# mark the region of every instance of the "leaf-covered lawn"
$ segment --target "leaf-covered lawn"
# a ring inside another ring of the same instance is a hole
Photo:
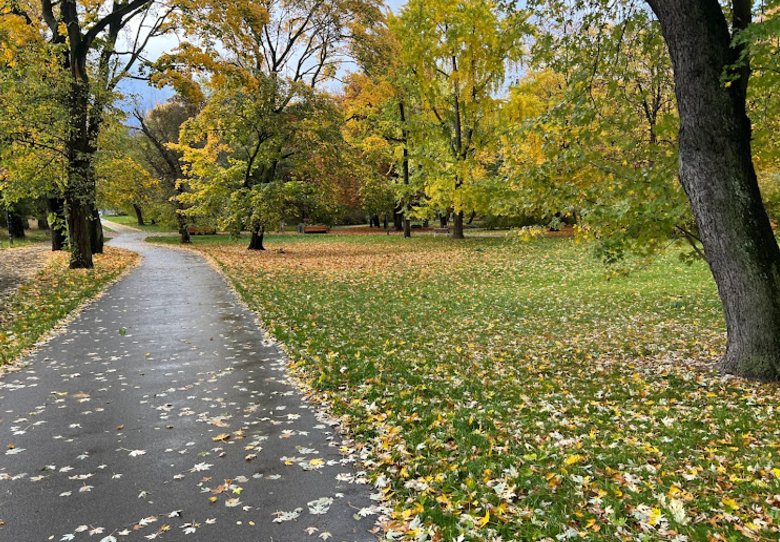
[[[7,298],[2,299],[2,311],[0,311],[0,366],[13,360],[26,349],[32,346],[46,333],[81,303],[97,294],[138,257],[134,253],[106,246],[105,254],[95,256],[95,268],[91,270],[68,270],[68,254],[64,252],[53,254],[49,262],[44,268],[18,288]]]
[[[723,322],[714,285],[703,262],[688,266],[671,253],[627,277],[611,278],[585,247],[570,239],[538,239],[528,243],[476,238],[460,243],[440,238],[272,236],[265,254],[251,253],[223,238],[196,239],[196,247],[214,256],[272,333],[286,345],[298,372],[341,414],[369,453],[375,483],[394,504],[396,518],[388,527],[411,538],[430,532],[433,540],[711,540],[776,539],[780,532],[780,391],[777,387],[721,378],[710,367],[724,345]]]

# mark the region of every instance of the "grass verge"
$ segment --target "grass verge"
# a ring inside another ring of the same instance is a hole
[[[0,250],[19,247],[33,244],[46,242],[50,241],[50,232],[39,230],[27,230],[25,233],[25,237],[21,239],[14,239],[12,243],[9,240],[7,235],[3,235],[0,238]],[[8,232],[2,232],[6,234]]]
[[[105,216],[101,217],[103,221],[108,222],[107,226],[110,228],[110,223],[114,223],[131,227],[144,231],[157,233],[162,232],[175,232],[177,227],[155,224],[146,224],[142,226],[138,226],[136,218],[128,215],[122,216]]]
[[[439,238],[269,236],[266,253],[246,252],[243,239],[197,238],[193,247],[212,255],[275,337],[286,345],[296,371],[327,401],[368,451],[375,484],[394,504],[394,519],[386,527],[398,539],[463,541],[656,540],[693,541],[770,540],[780,536],[780,388],[721,377],[711,367],[724,346],[724,326],[716,290],[704,263],[685,265],[673,251],[641,267],[628,277],[612,276],[573,239],[538,239],[524,244],[495,239],[471,239],[460,242]]]
[[[95,256],[95,268],[91,270],[68,270],[68,253],[55,253],[44,268],[14,291],[6,298],[2,300],[4,309],[0,314],[0,366],[13,361],[35,343],[82,303],[98,294],[129,265],[136,261],[138,256],[131,252],[106,246],[105,254]]]

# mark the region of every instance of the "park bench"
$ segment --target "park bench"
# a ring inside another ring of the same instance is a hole
[[[188,231],[190,235],[216,235],[216,229],[212,227],[205,227],[189,226]]]
[[[328,233],[328,228],[324,225],[307,225],[303,227],[303,234],[323,234]]]
[[[441,235],[439,234],[448,235],[450,234],[450,229],[448,228],[435,228],[434,231],[434,236]]]

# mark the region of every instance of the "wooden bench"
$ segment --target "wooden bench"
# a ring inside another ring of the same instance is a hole
[[[324,234],[328,233],[328,228],[324,225],[308,225],[303,227],[303,234]]]
[[[450,234],[450,229],[448,228],[435,228],[434,231],[434,236],[441,235],[439,234],[448,235]]]
[[[216,229],[212,227],[203,227],[189,226],[188,231],[190,235],[216,235]]]

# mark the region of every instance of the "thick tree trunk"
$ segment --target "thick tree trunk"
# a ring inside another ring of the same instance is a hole
[[[257,225],[252,228],[250,243],[248,247],[249,250],[266,250],[263,244],[264,238],[264,227]]]
[[[84,202],[82,198],[71,196],[66,198],[68,210],[67,217],[70,247],[71,254],[70,263],[70,269],[93,269],[93,264],[90,226],[91,206]]]
[[[8,231],[10,236],[14,239],[22,239],[26,237],[24,229],[24,221],[27,219],[21,215],[11,211],[8,214]]]
[[[143,211],[140,205],[133,203],[135,204],[132,204],[134,212],[135,212],[138,226],[145,226],[145,223],[143,215]]]
[[[104,237],[101,219],[99,211],[94,205],[91,211],[90,224],[89,222],[90,230],[90,241],[93,254],[102,254],[104,247]]]
[[[720,364],[722,372],[764,380],[780,380],[780,252],[761,199],[751,154],[751,128],[745,105],[749,69],[746,65],[734,73],[738,77],[728,86],[721,80],[726,68],[735,64],[741,51],[739,47],[731,47],[732,39],[727,21],[717,0],[648,0],[659,19],[673,62],[680,123],[680,179],[692,207],[707,258],[723,304],[728,336],[727,350]],[[750,16],[750,1],[734,0],[734,29],[742,28],[748,24]]]
[[[453,228],[451,236],[452,239],[465,239],[464,232],[464,214],[462,210],[453,214]]]
[[[64,250],[67,238],[65,212],[64,214],[65,201],[61,198],[48,198],[47,202],[49,213],[54,219],[50,225],[51,231],[52,251],[59,251]]]
[[[404,216],[402,222],[403,230],[403,234],[404,238],[411,238],[411,224],[409,219]]]
[[[93,268],[93,232],[90,225],[95,197],[95,188],[94,181],[90,176],[92,169],[91,161],[94,155],[94,149],[90,143],[88,125],[89,91],[88,83],[82,79],[78,68],[84,69],[84,67],[73,65],[74,79],[72,83],[69,107],[69,125],[67,146],[68,156],[68,184],[65,194],[67,208],[68,228],[71,254],[70,269]]]
[[[445,213],[437,213],[437,214],[441,228],[445,228],[448,227],[449,219],[449,212]]]

